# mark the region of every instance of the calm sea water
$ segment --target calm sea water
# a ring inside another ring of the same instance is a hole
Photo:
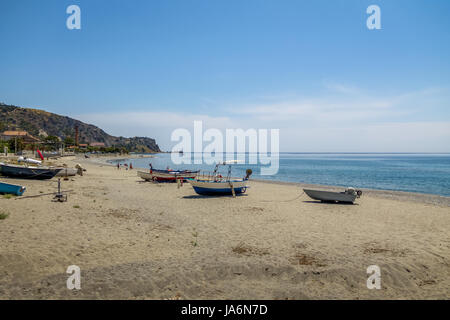
[[[260,166],[240,164],[233,166],[233,176],[244,176],[246,168],[251,168],[253,172],[252,178],[280,181],[297,182],[337,186],[404,191],[434,194],[446,196],[450,196],[450,154],[347,154],[313,153],[281,153],[279,160],[279,170],[277,174],[270,176],[260,175]],[[213,171],[213,165],[176,165],[171,162],[171,154],[157,154],[155,158],[141,158],[124,161],[122,163],[132,163],[135,168],[142,168],[149,169],[149,162],[157,169],[164,169],[168,167],[175,169],[185,168],[206,171]],[[246,154],[246,160],[253,156]],[[222,172],[226,172],[226,168],[222,168]]]

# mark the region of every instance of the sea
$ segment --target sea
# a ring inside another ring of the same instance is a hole
[[[251,178],[276,181],[325,185],[386,190],[413,192],[446,196],[450,196],[450,154],[388,153],[293,153],[286,152],[279,154],[278,172],[272,175],[261,175],[261,165],[255,164],[247,164],[252,160],[257,160],[258,155],[254,154],[212,155],[216,158],[224,159],[237,158],[245,156],[245,161],[232,166],[232,176],[236,177],[245,176],[246,169],[252,169],[253,173]],[[214,171],[214,164],[206,164],[212,162],[211,155],[204,154],[195,156],[202,158],[203,164],[174,164],[170,153],[160,153],[151,158],[147,157],[110,161],[113,163],[132,164],[134,168],[149,169],[150,162],[155,169],[183,169],[200,170],[205,173]],[[228,169],[222,166],[221,171],[222,175],[226,175]],[[194,163],[194,154],[183,155],[191,158],[191,163]]]

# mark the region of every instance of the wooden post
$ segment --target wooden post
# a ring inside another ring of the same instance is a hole
[[[236,197],[234,188],[232,182],[230,182],[230,185],[233,198],[235,198]]]

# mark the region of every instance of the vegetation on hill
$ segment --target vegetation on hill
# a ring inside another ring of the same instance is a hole
[[[0,132],[8,130],[23,130],[36,137],[40,137],[44,141],[57,139],[63,141],[67,144],[73,144],[75,141],[75,127],[78,127],[79,135],[79,143],[90,143],[97,142],[104,143],[106,148],[117,148],[131,152],[140,152],[145,153],[160,152],[159,147],[154,139],[146,137],[136,137],[128,138],[111,136],[101,129],[94,125],[88,124],[66,116],[63,116],[37,109],[25,108],[0,103]]]

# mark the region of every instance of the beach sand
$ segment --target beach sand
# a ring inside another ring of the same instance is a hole
[[[310,200],[302,191],[302,185],[297,184],[251,181],[251,187],[245,195],[236,197],[204,197],[196,195],[188,183],[178,189],[176,184],[157,184],[144,181],[137,177],[136,170],[121,170],[91,159],[62,158],[56,161],[71,166],[80,162],[87,170],[83,177],[77,176],[61,182],[64,190],[73,190],[65,203],[51,202],[52,196],[8,199],[0,195],[0,210],[10,214],[6,219],[0,220],[0,299],[286,299],[450,299],[450,200],[445,197],[385,191],[366,191],[355,205],[326,204]],[[26,197],[56,191],[57,180],[44,181],[1,179],[27,186]],[[81,290],[68,290],[65,283],[70,275],[65,272],[70,264],[81,267]],[[368,276],[366,270],[369,265],[379,265],[381,272],[381,289],[368,289],[366,283]]]

